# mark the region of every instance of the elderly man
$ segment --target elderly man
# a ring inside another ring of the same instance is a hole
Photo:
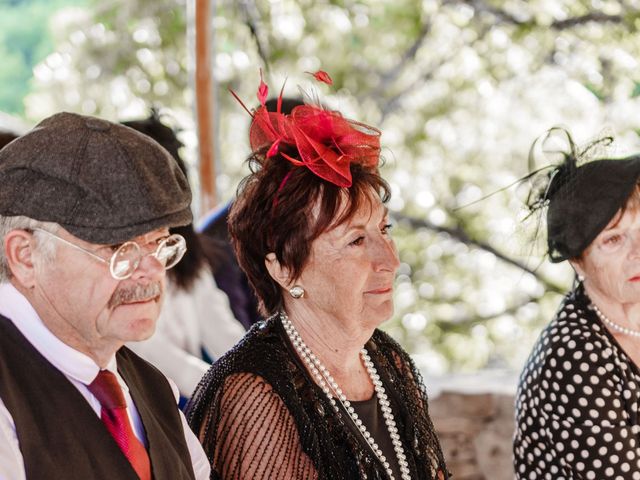
[[[0,299],[0,480],[139,479],[209,479],[209,463],[176,405],[176,390],[159,371],[122,346],[126,342],[146,339],[153,333],[162,302],[166,270],[176,264],[185,252],[184,238],[169,234],[169,228],[191,222],[189,185],[171,156],[154,141],[132,129],[94,118],[62,112],[43,121],[37,127],[0,151]]]

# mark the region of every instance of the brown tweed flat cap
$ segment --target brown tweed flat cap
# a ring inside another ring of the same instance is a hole
[[[96,118],[63,112],[45,119],[32,130],[0,150],[0,215],[9,216],[23,215],[38,220],[58,223],[75,236],[92,243],[109,244],[120,243],[159,228],[185,225],[193,221],[190,207],[191,193],[187,180],[170,154],[152,139],[130,128]]]

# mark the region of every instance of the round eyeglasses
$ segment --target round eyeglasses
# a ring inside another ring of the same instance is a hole
[[[124,280],[130,278],[138,267],[143,256],[150,255],[157,259],[166,270],[171,268],[177,264],[183,257],[187,249],[185,238],[178,234],[173,234],[161,240],[154,252],[146,254],[142,252],[141,248],[135,241],[129,241],[122,244],[114,251],[109,260],[105,259],[93,252],[71,242],[47,230],[36,228],[35,230],[42,232],[70,246],[79,250],[108,265],[112,277],[117,280]]]

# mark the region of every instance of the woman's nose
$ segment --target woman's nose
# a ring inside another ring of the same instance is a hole
[[[374,261],[377,268],[376,269],[380,271],[388,271],[395,272],[398,268],[400,264],[397,249],[393,240],[385,237],[385,238],[380,239],[379,246],[374,254],[375,256]]]
[[[633,258],[640,258],[640,232],[635,232],[629,235],[628,239],[629,243],[629,256]]]

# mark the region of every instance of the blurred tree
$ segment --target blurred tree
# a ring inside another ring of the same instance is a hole
[[[541,326],[548,320],[571,280],[570,268],[543,263],[543,250],[528,242],[530,231],[518,220],[522,210],[516,187],[464,208],[458,208],[508,184],[527,173],[526,157],[532,141],[552,125],[565,124],[579,141],[588,141],[607,124],[617,133],[619,153],[640,149],[639,53],[640,2],[636,0],[332,0],[223,0],[215,2],[215,74],[222,93],[230,86],[251,104],[258,81],[257,68],[262,65],[273,94],[288,77],[286,94],[295,95],[297,83],[309,89],[311,79],[302,72],[322,69],[331,73],[336,89],[314,85],[324,103],[341,108],[347,115],[381,127],[386,160],[385,173],[395,192],[390,207],[399,221],[396,236],[402,262],[396,293],[396,316],[386,327],[411,351],[419,364],[429,372],[473,369],[485,366],[520,366]],[[35,119],[63,108],[115,118],[141,114],[146,104],[157,102],[171,109],[193,145],[185,7],[183,0],[102,0],[80,17],[56,23],[56,51],[36,68],[37,89],[28,99],[28,114]],[[241,163],[247,154],[247,114],[225,93],[220,94],[220,143],[224,161],[217,187],[229,197],[245,168]]]
[[[48,21],[53,12],[70,5],[82,5],[88,3],[84,0],[2,0],[0,4],[0,56],[3,60],[3,66],[0,72],[0,110],[11,113],[24,114],[23,99],[29,91],[32,68],[55,49],[47,27]]]

